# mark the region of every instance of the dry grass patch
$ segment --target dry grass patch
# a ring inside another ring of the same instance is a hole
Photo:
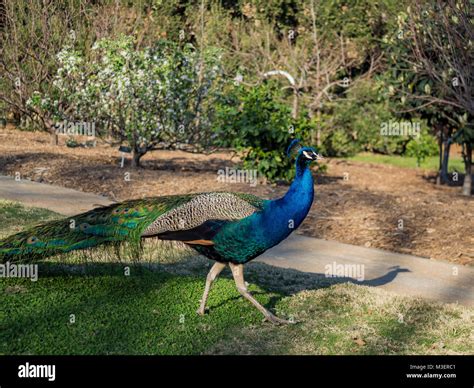
[[[454,304],[446,305],[429,302],[421,299],[402,297],[377,289],[347,283],[334,285],[328,288],[300,292],[281,301],[277,307],[280,312],[293,317],[301,323],[293,326],[277,327],[246,327],[234,332],[210,349],[211,354],[314,354],[318,355],[337,354],[474,354],[474,310]]]

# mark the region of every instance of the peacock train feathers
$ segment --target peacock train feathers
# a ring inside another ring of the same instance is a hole
[[[209,216],[222,220],[235,220],[251,214],[259,208],[263,201],[256,197],[245,194],[224,193],[220,192],[172,196],[167,196],[128,201],[106,207],[100,207],[79,215],[56,221],[52,221],[8,237],[0,241],[0,261],[34,261],[43,259],[54,255],[68,253],[73,251],[93,248],[103,245],[116,245],[122,243],[127,243],[138,246],[142,238],[161,236],[163,240],[170,240],[172,235],[182,231],[194,228],[204,223]],[[175,239],[182,241],[185,233]]]
[[[124,245],[139,257],[142,241],[148,239],[179,242],[216,262],[209,273],[203,298],[198,313],[203,315],[208,293],[212,282],[226,265],[230,266],[239,292],[250,301],[273,323],[287,323],[272,314],[257,302],[248,292],[243,277],[242,265],[259,255],[282,241],[302,223],[310,209],[314,195],[314,184],[309,165],[320,157],[313,148],[300,146],[299,140],[291,142],[287,153],[289,157],[295,157],[296,176],[284,198],[265,200],[249,194],[226,192],[215,192],[159,197],[128,201],[105,207],[100,207],[79,215],[57,221],[48,222],[0,240],[0,262],[36,261],[57,255],[63,255],[78,251],[96,251],[104,247],[113,247],[116,253],[120,253],[120,247]]]

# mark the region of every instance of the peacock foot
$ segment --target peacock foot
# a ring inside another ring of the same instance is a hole
[[[265,315],[264,321],[268,321],[275,325],[295,324],[298,323],[298,322],[293,319],[287,320],[280,318],[270,313],[267,315]]]
[[[196,311],[198,315],[204,316],[206,313],[207,309],[203,308],[200,308]]]

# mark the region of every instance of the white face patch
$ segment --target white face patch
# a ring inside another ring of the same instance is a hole
[[[307,158],[309,159],[313,159],[312,155],[308,152],[307,151],[303,151],[303,155]]]

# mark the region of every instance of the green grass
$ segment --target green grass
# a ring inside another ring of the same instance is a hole
[[[0,279],[0,354],[452,354],[474,354],[472,339],[474,310],[460,306],[436,304],[417,299],[401,297],[376,289],[344,283],[339,284],[320,275],[276,268],[262,263],[250,263],[246,271],[251,290],[259,301],[282,316],[292,317],[301,322],[293,326],[275,327],[262,321],[261,314],[238,294],[227,269],[214,285],[209,300],[210,313],[202,318],[195,313],[202,293],[209,262],[203,258],[187,257],[183,259],[174,258],[148,266],[131,266],[130,277],[124,274],[125,263],[102,263],[83,265],[66,265],[55,262],[41,264],[37,283],[26,279]],[[27,209],[15,203],[2,201],[0,205],[0,223],[3,233],[36,223],[43,218],[56,219],[58,215],[39,209]]]
[[[416,158],[414,157],[391,155],[384,155],[369,153],[361,153],[347,159],[361,162],[372,163],[387,164],[405,168],[417,168]],[[434,171],[438,171],[439,162],[439,158],[436,156],[426,158],[424,162],[421,164],[420,168]],[[450,157],[448,170],[451,172],[455,171],[462,172],[464,171],[464,165],[462,159],[458,157]]]
[[[259,322],[258,312],[244,307],[241,303],[234,301],[238,296],[229,279],[218,282],[210,299],[212,314],[202,317],[196,315],[197,303],[201,296],[203,281],[196,277],[171,275],[166,273],[133,268],[130,276],[124,276],[123,266],[113,266],[101,269],[95,268],[98,273],[81,276],[64,273],[60,275],[43,275],[38,282],[11,280],[2,282],[3,306],[0,315],[0,353],[7,354],[200,354],[225,335],[230,328],[250,325]],[[262,295],[259,299],[264,303],[268,302],[269,295]],[[73,313],[75,322],[70,322]]]
[[[0,236],[1,236],[23,230],[23,229],[34,225],[40,222],[47,221],[61,217],[59,214],[40,208],[25,207],[18,203],[10,201],[2,200],[0,198]]]

